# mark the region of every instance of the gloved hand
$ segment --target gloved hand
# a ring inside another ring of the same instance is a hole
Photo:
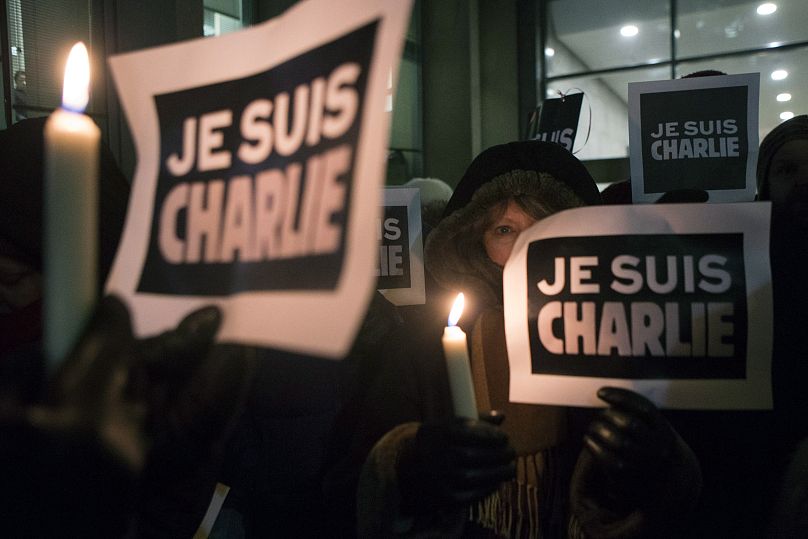
[[[461,508],[479,500],[495,491],[501,483],[515,477],[515,454],[504,432],[485,421],[455,418],[449,421],[438,423],[425,423],[420,426],[412,443],[402,454],[398,463],[398,470],[403,512],[410,515],[420,515],[442,510],[452,510]]]
[[[598,397],[610,404],[590,424],[584,437],[584,447],[574,474],[571,487],[573,511],[589,537],[664,536],[685,523],[697,500],[701,487],[701,471],[695,456],[652,402],[634,392],[623,388],[605,387],[598,390]]]
[[[161,435],[168,429],[181,427],[178,423],[191,420],[179,411],[190,405],[187,400],[189,388],[198,384],[201,377],[219,363],[214,356],[212,343],[221,321],[221,313],[217,307],[204,307],[188,315],[173,329],[138,341],[133,354],[126,391],[131,400],[144,403],[147,411],[143,430],[150,438]]]
[[[133,397],[148,404],[144,431],[151,443],[146,465],[141,475],[139,497],[132,535],[139,537],[192,537],[201,522],[220,474],[226,445],[240,417],[254,379],[253,373],[256,363],[255,349],[241,345],[225,344],[210,345],[219,320],[218,309],[203,309],[188,316],[174,329],[140,342],[137,348],[137,360],[133,362],[128,390]]]
[[[699,189],[677,189],[675,190],[665,192],[655,203],[661,204],[684,203],[703,203],[709,201],[709,195],[706,191]]]
[[[100,301],[92,318],[74,348],[50,381],[45,404],[28,409],[27,420],[38,428],[71,436],[79,435],[96,440],[133,472],[138,472],[143,468],[151,439],[145,428],[147,419],[166,411],[171,396],[177,394],[182,384],[187,383],[193,370],[201,364],[219,326],[221,315],[216,307],[207,307],[191,313],[173,330],[140,342],[133,337],[128,309],[118,298],[109,295]]]
[[[217,308],[205,308],[189,315],[176,329],[141,343],[132,334],[129,313],[125,305],[115,297],[106,297],[100,301],[93,316],[73,349],[49,382],[45,399],[41,404],[25,409],[18,432],[24,437],[17,444],[35,464],[22,474],[6,474],[13,500],[3,506],[21,505],[22,509],[11,513],[23,517],[5,524],[12,536],[32,536],[121,537],[129,527],[139,486],[143,484],[144,470],[150,468],[154,460],[153,441],[157,432],[145,428],[147,418],[171,412],[172,397],[186,387],[205,359],[221,316]],[[39,514],[39,519],[27,518],[32,514]]]

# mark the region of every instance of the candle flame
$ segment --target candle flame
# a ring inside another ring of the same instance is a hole
[[[83,112],[87,105],[89,100],[89,91],[90,73],[89,58],[87,49],[83,42],[77,42],[71,49],[66,65],[65,71],[63,91],[62,106],[67,109],[76,112]]]
[[[462,314],[464,306],[464,295],[461,291],[458,295],[454,302],[449,315],[448,322],[448,326],[455,326]]]

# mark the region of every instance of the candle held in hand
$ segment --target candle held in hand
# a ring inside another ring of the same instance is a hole
[[[91,119],[82,113],[88,102],[89,72],[89,60],[87,50],[83,43],[77,43],[71,51],[66,65],[62,107],[51,114],[44,128],[45,155],[44,232],[44,346],[49,368],[53,369],[69,352],[90,316],[96,300],[97,274],[97,259],[98,155],[100,131]]]
[[[464,297],[461,292],[455,301],[449,317],[449,325],[445,328],[442,340],[443,349],[447,364],[447,369],[455,416],[476,419],[478,415],[468,353],[466,334],[456,325],[463,310]]]

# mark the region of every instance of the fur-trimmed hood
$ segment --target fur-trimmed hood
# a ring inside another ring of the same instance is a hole
[[[461,180],[448,204],[442,220],[429,236],[425,251],[426,266],[434,279],[444,288],[466,292],[478,306],[494,306],[502,304],[502,269],[489,259],[483,246],[481,225],[491,208],[510,198],[532,197],[541,202],[549,214],[565,209],[587,205],[600,204],[600,196],[594,181],[581,163],[573,155],[557,144],[538,141],[527,141],[495,146],[483,152],[474,160]]]

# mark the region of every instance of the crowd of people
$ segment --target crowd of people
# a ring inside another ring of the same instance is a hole
[[[520,232],[557,211],[631,199],[623,183],[602,197],[583,163],[558,144],[538,141],[513,142],[488,148],[473,160],[446,203],[440,218],[430,217],[426,242],[427,304],[397,308],[376,293],[349,355],[339,362],[283,351],[214,342],[223,314],[213,306],[191,313],[173,330],[143,340],[133,337],[128,309],[118,298],[105,297],[73,350],[54,375],[47,375],[40,349],[42,294],[42,119],[23,120],[0,133],[0,326],[0,450],[4,531],[11,537],[194,537],[218,483],[230,488],[211,533],[212,537],[623,537],[799,537],[808,531],[808,418],[806,313],[808,252],[808,115],[780,123],[762,142],[757,166],[758,198],[772,202],[771,261],[774,301],[773,410],[744,412],[660,410],[640,393],[607,386],[596,392],[603,409],[510,403],[503,309],[502,271]],[[480,418],[455,418],[440,339],[450,298],[462,290],[470,300],[462,322],[468,334]],[[121,233],[129,185],[104,147],[100,167],[100,276],[106,277]],[[666,193],[664,202],[705,202],[706,192]]]

